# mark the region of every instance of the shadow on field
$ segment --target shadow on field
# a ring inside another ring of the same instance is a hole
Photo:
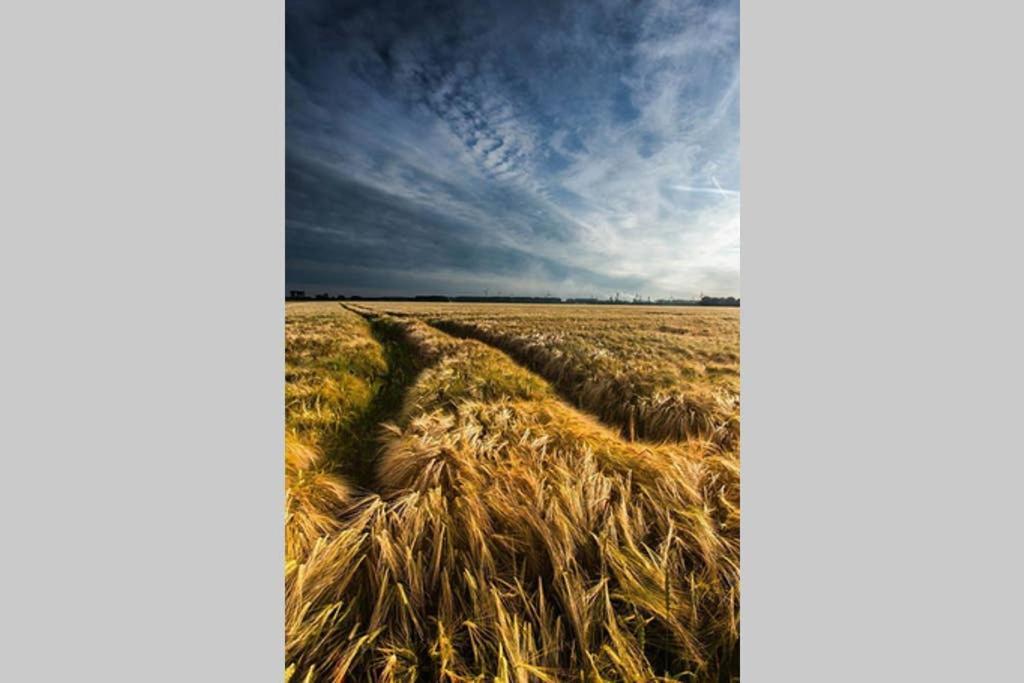
[[[336,435],[335,442],[328,445],[329,451],[340,472],[351,482],[360,488],[369,491],[376,490],[375,471],[380,448],[380,424],[389,420],[400,410],[406,389],[415,379],[420,368],[410,350],[401,338],[397,329],[388,326],[375,319],[364,316],[369,324],[374,337],[383,349],[388,371],[373,383],[374,396],[369,406],[342,432]]]

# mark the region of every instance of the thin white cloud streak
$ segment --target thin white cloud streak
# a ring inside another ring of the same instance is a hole
[[[730,196],[740,196],[740,191],[724,189],[716,184],[716,187],[695,187],[683,185],[675,185],[671,187],[673,189],[685,192],[705,193]]]

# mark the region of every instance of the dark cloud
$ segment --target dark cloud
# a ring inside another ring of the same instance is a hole
[[[376,279],[378,290],[385,281],[390,295],[411,291],[423,279],[415,277],[418,270],[477,273],[495,277],[495,281],[514,280],[528,274],[536,281],[521,283],[524,293],[539,293],[555,283],[575,282],[619,290],[636,289],[642,282],[640,278],[614,277],[572,266],[554,259],[534,255],[514,247],[497,245],[481,239],[475,227],[441,212],[426,209],[413,202],[339,176],[316,162],[290,158],[287,171],[287,203],[286,262],[292,283],[321,288],[342,284],[359,287],[360,279],[333,277],[351,272],[379,271],[388,273],[386,280]],[[444,293],[454,293],[440,283]]]

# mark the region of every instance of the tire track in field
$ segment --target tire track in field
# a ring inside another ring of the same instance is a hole
[[[586,404],[577,391],[577,386],[582,382],[575,372],[552,372],[542,360],[524,353],[515,345],[488,333],[475,325],[440,319],[431,319],[425,321],[434,328],[446,334],[463,339],[471,339],[489,346],[506,355],[518,365],[547,380],[565,402],[577,410],[590,416],[628,441],[644,441],[636,435],[636,424],[629,420],[622,420],[603,415],[592,406]]]
[[[506,357],[514,364],[547,381],[564,403],[616,433],[625,441],[654,443],[654,441],[638,438],[628,422],[605,418],[577,397],[573,389],[576,380],[548,372],[540,362],[520,353],[514,346],[503,344],[480,330],[474,326],[433,318],[424,318],[411,313],[396,311],[379,311],[352,306],[344,306],[349,310],[371,320],[382,315],[421,322],[444,334],[457,339],[472,340],[486,345]]]
[[[460,339],[472,340],[484,344],[507,357],[516,365],[547,381],[564,403],[581,413],[586,415],[617,434],[627,441],[640,441],[633,435],[631,439],[629,427],[617,421],[605,419],[575,396],[570,388],[572,384],[563,378],[547,372],[542,365],[524,354],[520,354],[512,345],[503,344],[474,326],[438,319],[420,320],[444,334]]]
[[[381,425],[394,417],[400,410],[407,390],[415,381],[422,367],[409,347],[397,330],[384,324],[378,317],[342,304],[343,308],[365,319],[369,325],[372,336],[382,348],[387,366],[387,371],[376,390],[369,407],[360,417],[352,432],[354,443],[355,460],[345,473],[364,491],[377,492],[376,467],[383,444],[382,440]]]
[[[610,391],[622,394],[624,406],[602,408],[587,401],[580,393],[587,380],[581,373],[567,369],[553,370],[543,358],[531,356],[516,345],[489,333],[472,324],[404,312],[372,309],[345,305],[347,309],[371,321],[386,318],[417,321],[451,338],[474,341],[485,345],[506,357],[515,365],[546,381],[565,404],[586,415],[618,435],[623,441],[656,445],[662,443],[682,443],[692,440],[709,441],[726,451],[733,450],[736,438],[728,429],[728,424],[692,433],[683,426],[681,434],[660,434],[645,422],[642,402],[625,389]],[[430,366],[432,362],[424,362],[423,367]]]
[[[505,338],[491,333],[471,323],[435,318],[423,320],[439,331],[458,338],[474,340],[487,345],[507,355],[519,365],[548,381],[565,401],[580,411],[589,414],[628,441],[653,443],[684,442],[692,439],[709,440],[727,450],[734,449],[738,439],[738,425],[732,424],[730,419],[717,414],[714,409],[695,403],[690,399],[665,401],[661,406],[648,404],[644,398],[617,378],[612,378],[609,385],[601,388],[597,398],[587,395],[594,387],[594,382],[586,374],[539,355],[533,355],[516,343],[515,338]],[[615,403],[602,400],[610,395],[621,397],[621,402]]]

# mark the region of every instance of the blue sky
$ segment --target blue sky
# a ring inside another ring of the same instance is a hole
[[[370,295],[490,293],[605,297],[614,294],[672,297],[739,295],[739,2],[379,2],[357,3],[286,0],[286,287],[336,293]]]

